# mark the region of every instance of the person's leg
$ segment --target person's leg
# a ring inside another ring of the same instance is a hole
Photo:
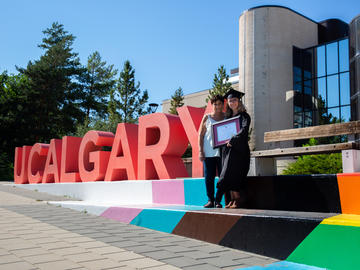
[[[224,190],[222,188],[218,187],[215,198],[215,207],[218,208],[222,208],[221,202],[224,192]]]
[[[235,198],[234,200],[234,196],[233,191],[229,191],[225,193],[225,201],[226,205],[225,208],[229,208],[233,205]]]
[[[216,170],[216,164],[214,158],[205,158],[204,163],[204,171],[206,190],[208,199],[208,203],[204,205],[204,207],[209,208],[214,206],[214,182]]]

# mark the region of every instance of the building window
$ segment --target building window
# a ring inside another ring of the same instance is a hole
[[[337,41],[305,49],[302,49],[294,47],[293,52],[293,83],[294,95],[294,128],[306,127],[315,125],[324,124],[329,120],[339,122],[346,122],[351,120],[350,113],[350,92],[349,69],[349,45],[348,37]]]

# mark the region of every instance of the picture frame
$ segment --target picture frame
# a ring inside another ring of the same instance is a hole
[[[239,116],[238,116],[231,118],[220,121],[212,124],[211,131],[212,131],[213,147],[213,148],[217,148],[222,146],[228,143],[232,136],[237,135],[240,131],[240,127]]]

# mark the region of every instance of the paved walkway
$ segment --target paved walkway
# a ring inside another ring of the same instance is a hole
[[[76,211],[47,204],[46,201],[55,200],[68,200],[66,198],[4,185],[7,182],[0,182],[0,270],[7,269],[62,269],[156,269],[161,270],[190,269],[205,270],[220,269],[236,269],[273,263],[275,259],[265,257],[183,237],[126,224],[81,212]]]

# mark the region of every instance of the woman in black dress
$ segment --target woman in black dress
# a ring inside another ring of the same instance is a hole
[[[226,118],[230,118],[239,116],[238,120],[240,125],[240,132],[232,137],[226,145],[222,147],[222,169],[217,186],[216,203],[220,202],[223,194],[228,191],[231,191],[231,198],[229,203],[224,207],[229,208],[238,208],[242,205],[246,198],[246,177],[248,173],[250,164],[250,151],[248,143],[248,135],[251,119],[240,99],[242,94],[239,92],[232,89],[224,96],[227,98],[227,113]]]

